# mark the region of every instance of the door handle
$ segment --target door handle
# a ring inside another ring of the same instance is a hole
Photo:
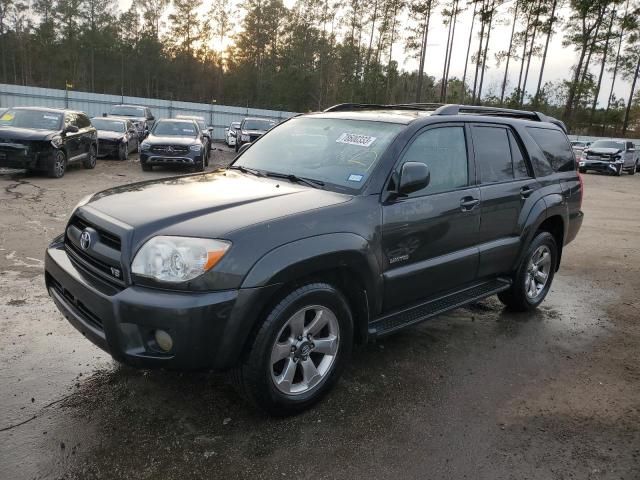
[[[524,199],[528,198],[534,191],[533,189],[528,186],[525,186],[520,189],[521,198]]]
[[[465,197],[461,199],[460,206],[462,211],[470,211],[474,209],[480,202],[480,200],[472,197]]]

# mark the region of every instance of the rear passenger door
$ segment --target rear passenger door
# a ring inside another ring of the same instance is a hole
[[[446,291],[461,287],[475,280],[478,263],[477,239],[479,226],[479,190],[474,184],[467,140],[468,131],[463,124],[447,124],[426,128],[417,133],[409,143],[395,168],[398,173],[405,162],[421,162],[429,166],[431,179],[428,187],[404,197],[396,198],[383,205],[383,220],[382,241],[384,260],[384,310],[390,311],[406,305],[426,300]]]
[[[494,276],[509,273],[512,269],[520,248],[521,226],[525,220],[520,217],[524,207],[539,186],[523,154],[524,150],[519,139],[511,128],[504,125],[484,124],[471,126],[475,159],[477,180],[480,186],[481,207],[480,211],[479,248],[479,278]]]

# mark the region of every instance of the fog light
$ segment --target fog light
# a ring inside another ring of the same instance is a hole
[[[172,349],[173,345],[173,340],[171,336],[166,331],[162,330],[156,330],[154,336],[155,340],[157,344],[163,351],[168,352]]]

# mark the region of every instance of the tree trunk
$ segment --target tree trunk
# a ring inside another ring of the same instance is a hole
[[[586,55],[586,51],[588,47],[588,36],[585,35],[582,42],[581,51],[578,63],[576,66],[573,78],[569,88],[569,91],[566,104],[565,103],[564,118],[567,123],[572,115],[573,109],[574,101],[576,94],[576,90],[582,69],[583,63]]]
[[[416,97],[416,103],[420,103],[421,99],[421,93],[423,80],[424,70],[424,66],[426,54],[427,43],[429,27],[431,8],[431,1],[429,1],[426,14],[424,30],[422,42],[421,54],[419,70],[418,75]]]
[[[395,32],[397,17],[397,12],[398,4],[397,1],[394,5],[393,18],[391,30],[389,49],[387,73],[387,77],[386,94],[386,99],[387,103],[391,103],[390,94],[390,71],[392,62],[392,58],[393,46],[395,38]]]
[[[555,22],[555,12],[557,5],[557,0],[554,0],[548,28],[549,28],[545,42],[544,52],[543,53],[536,91],[534,99],[534,106],[537,107],[539,103],[539,97],[542,84],[543,75],[547,56],[550,39],[552,35],[553,29],[553,25]]]
[[[476,10],[477,5],[478,4],[474,3],[474,11],[473,11],[471,27],[468,39],[468,45],[466,55],[462,81],[462,88],[460,102],[462,103],[464,102],[466,86],[466,78],[468,66],[468,62],[470,53],[474,25],[477,11]]]
[[[611,19],[605,41],[605,44],[602,57],[601,68],[599,74],[597,85],[595,90],[589,118],[589,127],[591,127],[593,123],[593,119],[597,105],[597,103],[600,92],[603,76],[606,64],[607,55],[608,55],[609,42],[613,25],[615,18],[615,10],[613,10],[611,15]]]
[[[448,58],[449,58],[451,41],[451,35],[453,20],[453,10],[449,18],[448,34],[446,47],[445,52],[445,58],[443,67],[443,71],[441,83],[440,102],[444,102],[445,88],[445,82]]]
[[[530,13],[527,16],[527,24],[524,33],[525,34],[524,38],[522,55],[519,75],[517,89],[518,101],[522,89],[521,84],[522,86],[522,79],[524,70],[524,66],[529,36],[528,35],[528,31],[530,24]]]
[[[511,33],[509,46],[507,54],[505,69],[501,90],[500,105],[501,107],[504,102],[504,96],[505,92],[511,54],[513,46],[513,42],[517,21],[517,17],[519,4],[519,0],[516,0],[514,10],[513,23]]]
[[[640,71],[640,54],[638,58],[631,88],[627,105],[625,112],[625,115],[622,130],[622,136],[624,137],[628,128],[630,112],[633,101],[634,93],[636,84]]]
[[[495,0],[492,0],[490,18],[488,28],[486,41],[483,55],[482,68],[480,79],[479,89],[478,90],[477,103],[481,103],[481,98],[484,77],[486,69],[486,62],[489,42],[490,40],[492,23],[495,11]]]
[[[375,1],[374,6],[374,10],[373,14],[371,31],[369,44],[367,54],[366,67],[368,68],[370,63],[370,59],[372,50],[373,40],[375,30],[375,26],[377,18],[378,1],[376,0]]]
[[[454,5],[453,30],[452,29],[451,41],[449,49],[449,53],[447,61],[446,68],[444,86],[444,97],[443,101],[446,103],[447,99],[448,89],[448,83],[451,60],[453,52],[453,45],[455,37],[456,26],[458,10],[459,0],[455,0]]]
[[[534,27],[531,38],[531,42],[528,55],[527,64],[522,85],[519,102],[520,107],[523,106],[527,83],[531,60],[533,53],[539,18],[540,8],[540,2],[538,2],[536,9],[536,16],[534,22]]]
[[[619,41],[616,56],[614,67],[612,75],[612,81],[609,95],[605,114],[605,118],[606,118],[610,108],[613,99],[615,83],[616,81],[619,66],[621,47],[623,42],[624,32],[624,21],[619,34]],[[623,18],[625,18],[628,12],[629,0],[627,0],[625,8],[625,12]]]
[[[481,21],[481,28],[479,36],[479,42],[474,79],[473,89],[472,94],[472,104],[476,104],[476,91],[478,79],[480,64],[482,59],[483,45],[484,32],[485,22],[484,14],[486,9],[485,0],[483,2],[480,13]]]

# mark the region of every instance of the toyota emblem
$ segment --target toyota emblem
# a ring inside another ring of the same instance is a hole
[[[81,235],[80,238],[80,245],[83,250],[87,250],[90,247],[91,243],[91,235],[89,231],[88,230],[84,230]]]

